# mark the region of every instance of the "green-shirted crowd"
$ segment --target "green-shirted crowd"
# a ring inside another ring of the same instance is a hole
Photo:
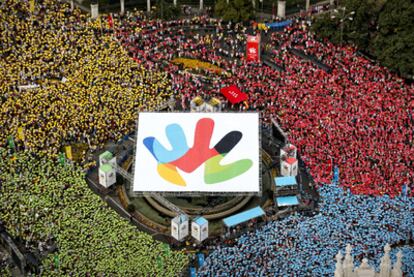
[[[28,249],[46,248],[52,240],[57,245],[57,251],[49,254],[43,262],[43,276],[106,276],[177,276],[183,269],[187,262],[187,256],[181,252],[170,251],[159,242],[153,240],[150,235],[139,231],[105,204],[102,200],[89,189],[84,179],[84,174],[80,167],[60,164],[45,157],[40,158],[25,151],[18,152],[11,156],[4,148],[0,148],[0,221],[5,222],[6,230],[14,237],[19,237],[26,241]]]
[[[25,241],[29,249],[42,249],[54,243],[58,248],[42,261],[43,276],[175,276],[181,272],[187,263],[187,257],[181,252],[171,251],[122,219],[88,188],[81,167],[59,164],[56,159],[64,146],[79,143],[87,144],[90,151],[110,140],[117,140],[134,129],[139,110],[154,109],[172,94],[171,86],[164,72],[149,72],[130,58],[122,48],[111,36],[104,21],[92,21],[78,10],[70,11],[70,6],[59,1],[45,0],[28,1],[14,0],[0,1],[0,133],[0,141],[5,144],[8,137],[12,136],[18,149],[14,154],[0,146],[0,219],[13,237],[19,237]]]

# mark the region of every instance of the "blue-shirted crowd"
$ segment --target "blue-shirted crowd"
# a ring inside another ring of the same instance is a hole
[[[414,198],[402,196],[392,199],[387,196],[377,197],[350,194],[336,185],[320,187],[321,202],[320,207],[320,213],[313,217],[307,217],[300,215],[294,215],[280,221],[271,222],[259,229],[242,235],[234,246],[216,246],[207,258],[205,264],[197,273],[202,276],[333,276],[335,269],[335,255],[341,250],[343,255],[346,245],[350,243],[353,247],[352,253],[356,265],[361,262],[362,258],[368,258],[371,264],[377,266],[377,271],[383,252],[383,247],[387,242],[392,246],[391,257],[394,262],[399,249],[403,251],[403,272],[409,276],[414,276],[414,248],[411,241],[414,236]]]

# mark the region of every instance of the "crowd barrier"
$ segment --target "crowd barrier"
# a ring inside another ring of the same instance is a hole
[[[263,63],[272,68],[280,72],[286,71],[285,70],[285,68],[277,64],[270,59],[267,55],[263,55]]]
[[[314,57],[309,55],[306,55],[303,51],[293,48],[288,49],[295,55],[296,55],[306,60],[308,60],[321,69],[328,73],[330,73],[332,72],[332,68],[319,61]]]

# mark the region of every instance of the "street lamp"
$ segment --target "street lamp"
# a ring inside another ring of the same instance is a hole
[[[355,11],[352,11],[348,13],[346,13],[346,7],[341,7],[337,9],[334,9],[333,11],[334,15],[331,15],[331,19],[339,18],[340,26],[340,44],[342,47],[343,36],[344,22],[347,20],[352,21],[353,19],[352,15],[356,14],[355,13]]]
[[[259,0],[261,4],[261,12],[260,19],[262,22],[263,10],[263,0]]]

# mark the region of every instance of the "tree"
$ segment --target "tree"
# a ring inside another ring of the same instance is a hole
[[[252,0],[229,0],[229,2],[227,5],[227,0],[218,0],[215,6],[215,12],[216,16],[221,17],[225,21],[239,22],[243,21],[247,21],[254,18],[255,14],[253,7]]]
[[[414,6],[411,0],[387,0],[379,16],[378,25],[378,31],[372,42],[371,48],[376,56],[382,64],[396,70],[398,72],[403,75],[414,75],[414,24],[413,20],[414,16]]]
[[[370,33],[375,30],[378,11],[377,10],[377,3],[371,0],[367,1],[353,0],[346,0],[343,7],[345,9],[338,8],[338,13],[325,14],[317,18],[312,26],[313,30],[321,36],[329,38],[333,43],[339,43],[340,39],[340,32],[341,24],[343,24],[343,40],[351,42],[357,45],[364,50],[368,47],[370,39]]]
[[[169,3],[168,3],[164,0],[159,0],[156,2],[156,6],[155,13],[156,17],[159,18],[166,20],[171,20],[179,17],[181,13],[181,9],[180,5],[174,6],[173,4]]]
[[[334,43],[339,43],[340,39],[339,31],[342,23],[343,25],[343,40],[346,42],[352,42],[360,49],[373,55],[379,62],[393,70],[404,76],[410,75],[414,75],[414,23],[412,19],[414,16],[414,6],[411,0],[383,0],[379,1],[367,0],[363,1],[357,0],[346,0],[344,3],[345,10],[344,15],[348,15],[353,11],[355,13],[342,19],[340,16],[331,17],[336,13],[321,15],[315,19],[312,26],[312,30],[320,36],[329,39]]]
[[[337,29],[337,22],[333,20],[330,18],[330,14],[326,13],[316,18],[312,25],[312,30],[319,36],[323,38],[327,38],[334,43],[340,44],[339,43],[340,39],[340,35]]]
[[[344,21],[345,27],[344,25],[345,33],[344,40],[353,42],[355,44],[360,48],[365,49],[368,47],[371,38],[370,36],[375,30],[376,23],[378,18],[378,9],[381,5],[376,2],[372,0],[363,0],[365,1],[357,0],[347,0],[345,3],[346,11],[349,12],[355,11],[351,18],[353,19]]]

